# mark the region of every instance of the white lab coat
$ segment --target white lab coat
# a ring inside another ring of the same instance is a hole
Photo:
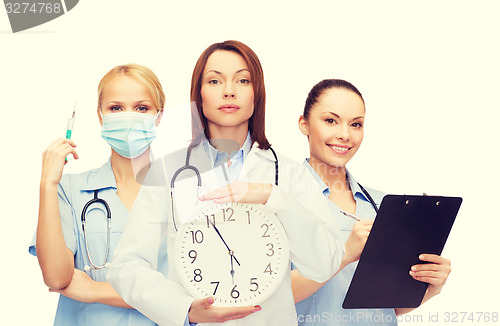
[[[170,198],[170,183],[173,173],[185,164],[185,150],[159,160],[152,166],[136,200],[127,222],[124,232],[116,249],[110,270],[107,274],[107,279],[126,302],[160,325],[169,326],[184,325],[192,302],[195,298],[191,297],[178,281],[173,260],[173,253],[176,234],[172,221]],[[303,165],[292,161],[278,154],[279,164],[279,186],[274,186],[265,208],[277,215],[283,226],[289,239],[290,259],[302,275],[318,282],[325,282],[338,270],[343,254],[343,242],[337,229],[329,215],[330,210],[317,183]],[[227,322],[222,325],[257,326],[273,325],[278,326],[297,325],[295,307],[291,287],[291,275],[289,270],[276,292],[261,304],[262,310],[241,319]],[[275,159],[270,150],[262,150],[254,146],[246,157],[239,179],[255,183],[274,184],[275,174]],[[210,163],[202,145],[197,145],[191,152],[190,163],[203,171],[208,171]],[[157,271],[158,259],[158,248],[166,236],[169,269],[168,277]],[[204,178],[204,187],[212,190],[221,186],[209,178]]]

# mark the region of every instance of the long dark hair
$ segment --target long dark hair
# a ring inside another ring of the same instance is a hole
[[[234,52],[242,56],[249,68],[254,94],[254,112],[252,116],[249,120],[249,129],[252,141],[258,143],[260,149],[268,149],[270,144],[265,135],[265,100],[266,98],[263,71],[260,62],[257,56],[250,47],[238,41],[231,40],[212,44],[201,54],[194,68],[191,83],[191,91],[190,95],[192,107],[192,144],[199,143],[203,134],[208,138],[210,138],[208,127],[207,120],[203,113],[201,93],[202,77],[207,61],[211,54],[218,50]]]

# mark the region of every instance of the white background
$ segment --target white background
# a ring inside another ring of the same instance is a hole
[[[0,38],[1,176],[0,248],[3,307],[0,323],[51,325],[58,295],[48,293],[35,258],[28,254],[28,245],[36,226],[42,151],[53,139],[64,136],[67,121],[77,100],[77,118],[73,134],[81,159],[69,162],[64,172],[80,172],[102,165],[109,157],[109,148],[101,138],[96,112],[96,88],[101,77],[113,66],[133,62],[148,66],[159,76],[167,95],[167,113],[162,123],[162,133],[181,134],[171,146],[183,146],[189,131],[185,117],[192,70],[199,55],[211,43],[231,39],[243,41],[255,51],[263,64],[267,91],[267,135],[277,150],[299,161],[308,155],[307,139],[298,131],[297,122],[309,89],[323,78],[343,78],[355,84],[364,95],[367,109],[364,144],[349,168],[362,184],[391,193],[452,195],[463,197],[464,201],[443,254],[452,260],[452,272],[442,293],[413,313],[422,316],[422,322],[404,323],[400,325],[426,325],[429,314],[439,314],[439,325],[452,324],[444,322],[445,312],[500,312],[498,247],[499,214],[496,210],[499,178],[498,132],[499,108],[497,97],[500,88],[499,3],[495,1],[356,1],[352,2],[320,1],[276,1],[271,4],[258,1],[180,1],[170,4],[166,1],[110,1],[84,0],[64,16],[24,32],[12,34],[5,10],[0,9]],[[475,325],[491,325],[476,320]]]

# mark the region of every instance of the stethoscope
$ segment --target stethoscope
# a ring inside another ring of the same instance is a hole
[[[94,190],[94,198],[88,201],[85,205],[82,211],[81,217],[82,227],[84,237],[86,253],[90,264],[92,267],[85,265],[84,268],[85,271],[96,270],[105,268],[109,268],[112,264],[108,260],[110,245],[111,216],[111,212],[107,203],[104,199],[97,198],[98,190]],[[86,234],[86,228],[85,230],[86,220],[86,214],[87,210],[91,205],[96,203],[100,203],[104,205],[107,217],[107,241],[106,252],[103,264],[99,265],[94,264],[90,256]]]
[[[171,208],[172,214],[172,219],[175,230],[178,231],[174,214],[175,209],[174,206],[174,192],[175,182],[177,178],[180,173],[187,170],[191,170],[195,173],[197,180],[197,199],[199,196],[199,191],[201,188],[202,183],[201,176],[199,171],[196,167],[189,164],[190,157],[192,148],[195,146],[191,145],[188,148],[186,155],[185,165],[178,169],[176,171],[172,177],[170,185]],[[279,170],[278,165],[278,159],[276,154],[274,150],[270,147],[269,147],[275,159],[275,185],[278,186],[278,174]]]
[[[197,178],[197,197],[199,197],[199,191],[202,185],[201,176],[199,171],[196,167],[189,164],[190,157],[193,146],[191,145],[187,149],[185,165],[180,168],[176,170],[171,180],[170,186],[171,192],[170,190],[171,203],[172,219],[175,230],[178,231],[176,224],[175,216],[174,211],[175,211],[174,204],[174,194],[175,182],[179,174],[184,171],[188,170],[192,170],[195,174]],[[367,190],[358,182],[358,185],[373,207],[376,213],[378,213],[378,208],[374,200]],[[278,159],[276,154],[272,147],[269,147],[272,153],[275,158],[275,185],[278,186],[278,174],[279,170],[278,165]]]

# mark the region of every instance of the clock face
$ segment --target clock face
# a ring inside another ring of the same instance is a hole
[[[203,298],[211,296],[215,299],[214,305],[221,306],[246,306],[259,304],[269,297],[278,287],[289,267],[289,257],[288,240],[281,224],[275,215],[264,210],[262,205],[239,203],[212,204],[198,213],[195,221],[185,224],[176,237],[175,260],[178,277],[188,292],[195,298]]]

